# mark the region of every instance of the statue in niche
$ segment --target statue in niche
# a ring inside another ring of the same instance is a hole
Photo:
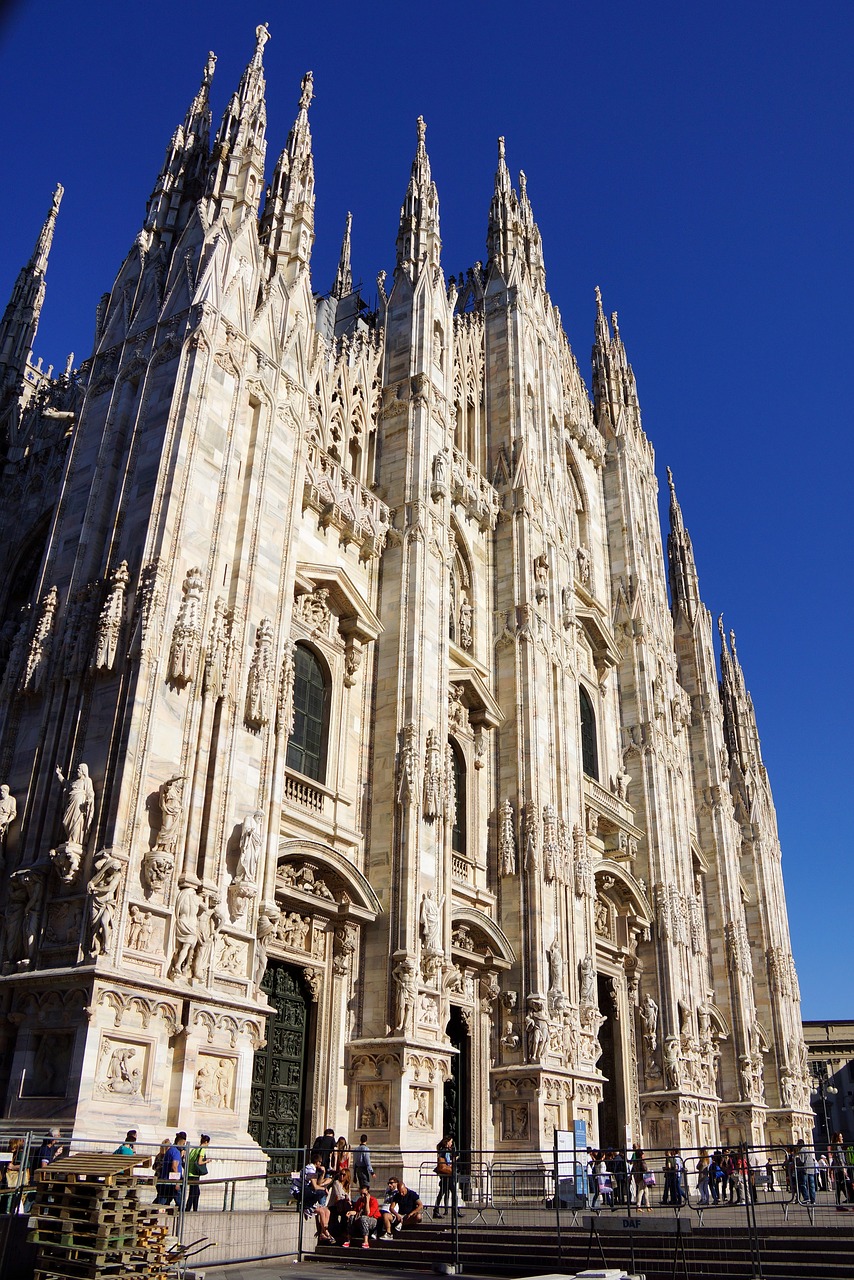
[[[148,950],[152,930],[151,919],[151,913],[132,903],[129,908],[129,920],[126,938],[126,945],[130,950],[144,951]]]
[[[214,601],[214,611],[209,632],[204,671],[204,692],[215,699],[224,696],[229,655],[230,639],[228,628],[228,615],[225,602],[219,595]]]
[[[541,1062],[547,1051],[550,1037],[550,1029],[549,1020],[545,1011],[545,1003],[542,997],[534,995],[529,995],[527,1002],[528,1011],[526,1017],[526,1023],[528,1054],[529,1059],[534,1062]]]
[[[4,956],[9,964],[17,964],[19,968],[25,968],[34,961],[44,892],[45,868],[41,866],[28,866],[13,873],[9,879],[5,915],[6,931]]]
[[[190,977],[192,957],[198,938],[198,918],[201,904],[197,890],[198,882],[194,876],[181,876],[178,882],[179,891],[176,897],[174,910],[175,930],[175,947],[168,973],[169,980],[174,981],[179,978],[187,981]]]
[[[576,551],[576,555],[578,578],[582,585],[586,587],[590,585],[591,571],[591,554],[589,550],[586,546],[579,546]]]
[[[459,629],[460,645],[463,649],[467,650],[471,649],[473,641],[472,631],[473,611],[472,606],[465,595],[463,595],[459,607]]]
[[[580,992],[579,999],[582,1008],[597,1006],[596,993],[596,973],[594,961],[591,956],[587,955],[579,963],[579,988]]]
[[[680,1084],[679,1061],[679,1037],[672,1035],[665,1037],[664,1046],[664,1075],[665,1089],[678,1089]]]
[[[415,1109],[409,1113],[408,1122],[410,1127],[429,1129],[431,1125],[429,1114],[429,1102],[430,1094],[428,1090],[424,1088],[414,1090]]]
[[[405,808],[417,801],[418,793],[418,754],[415,736],[415,725],[409,724],[403,728],[403,740],[400,756],[400,777],[398,791],[398,803]]]
[[[160,825],[155,842],[154,850],[175,857],[180,825],[183,810],[184,776],[175,775],[161,784],[158,790],[158,804],[160,815]]]
[[[12,795],[8,784],[1,784],[0,789],[0,874],[4,868],[6,841],[9,828],[16,818],[17,814],[16,798]]]
[[[518,1049],[520,1045],[520,1037],[516,1032],[513,1020],[508,1018],[504,1024],[504,1033],[500,1040],[501,1045],[509,1051],[514,1051]]]
[[[654,1052],[657,1046],[658,1006],[648,991],[640,1003],[638,1012],[644,1028],[643,1041],[650,1051]]]
[[[85,763],[81,763],[73,780],[67,781],[60,767],[56,766],[55,773],[65,790],[62,824],[65,834],[66,844],[84,848],[92,826],[94,816],[95,794],[88,767]]]
[[[564,966],[562,954],[556,937],[547,952],[549,976],[549,985],[550,991],[562,991],[563,986]]]
[[[428,954],[440,954],[442,950],[440,940],[441,908],[444,903],[444,897],[437,903],[433,889],[422,894],[420,910],[420,925],[424,947]]]
[[[544,552],[535,558],[534,563],[535,593],[535,597],[537,601],[542,603],[547,599],[548,593],[548,587],[550,572],[547,555]]]
[[[94,859],[94,869],[95,873],[90,880],[87,891],[90,897],[90,919],[91,931],[90,954],[95,957],[108,954],[111,944],[119,890],[123,869],[123,861],[112,853],[112,849],[104,849]]]
[[[270,716],[269,700],[270,696],[270,687],[273,674],[273,627],[270,618],[262,618],[257,627],[254,649],[247,679],[247,689],[245,713],[245,722],[250,728],[259,729],[268,723]]]
[[[233,879],[233,883],[252,885],[256,884],[262,849],[262,836],[264,816],[262,810],[257,810],[251,815],[247,815],[242,824],[240,839],[240,854],[238,864]]]

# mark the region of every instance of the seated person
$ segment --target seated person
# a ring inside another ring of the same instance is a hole
[[[383,1240],[393,1240],[392,1232],[399,1232],[406,1226],[421,1224],[423,1206],[416,1192],[407,1188],[402,1179],[391,1177],[388,1182],[386,1199],[381,1209],[381,1218],[383,1233],[379,1238]]]
[[[346,1215],[353,1206],[351,1196],[351,1179],[349,1170],[345,1170],[332,1182],[327,1203],[330,1214],[329,1232],[340,1235],[341,1231],[346,1229]]]
[[[367,1190],[363,1190],[352,1209],[347,1212],[345,1220],[349,1232],[356,1236],[362,1236],[361,1248],[365,1249],[370,1248],[368,1236],[376,1230],[380,1217],[380,1209],[376,1198]],[[349,1236],[342,1241],[342,1247],[349,1248],[350,1242]]]
[[[304,1169],[305,1186],[304,1199],[305,1208],[304,1213],[305,1217],[315,1216],[317,1239],[328,1243],[335,1243],[329,1231],[330,1211],[327,1207],[327,1202],[332,1179],[328,1177],[322,1164],[313,1165],[309,1164]]]

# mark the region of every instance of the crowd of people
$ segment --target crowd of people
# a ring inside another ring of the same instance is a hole
[[[778,1191],[803,1204],[815,1204],[817,1192],[834,1190],[837,1207],[854,1202],[854,1146],[846,1144],[842,1134],[835,1134],[825,1154],[801,1141],[783,1149],[782,1154],[750,1152],[745,1144],[702,1149],[686,1157],[675,1147],[648,1156],[637,1143],[629,1156],[621,1151],[587,1149],[587,1173],[590,1207],[596,1209],[632,1206],[639,1211],[651,1211],[656,1188],[660,1188],[659,1205],[680,1207],[693,1201],[697,1207],[744,1204],[749,1196],[755,1205],[760,1186],[770,1193]]]

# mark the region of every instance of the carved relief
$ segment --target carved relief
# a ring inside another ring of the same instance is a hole
[[[182,599],[173,631],[170,648],[167,679],[178,688],[186,687],[195,677],[201,639],[201,598],[204,584],[201,572],[198,568],[191,568],[187,573],[182,586]]]
[[[53,641],[53,629],[58,603],[58,592],[54,585],[42,599],[40,613],[28,650],[22,683],[22,691],[28,693],[37,693],[42,688],[49,664]]]
[[[151,912],[135,904],[131,904],[129,908],[125,944],[128,949],[145,952],[150,949],[152,929],[151,918]]]
[[[384,1083],[370,1083],[360,1085],[359,1115],[361,1127],[367,1130],[387,1130],[389,1126],[389,1116],[390,1094],[389,1085]]]
[[[100,1051],[95,1077],[95,1094],[105,1100],[126,1101],[133,1098],[143,1099],[147,1091],[150,1045],[146,1042],[104,1035],[101,1042]]]
[[[469,728],[469,720],[468,713],[463,700],[463,691],[461,686],[455,683],[450,683],[448,691],[448,720],[450,732],[466,732]]]
[[[591,897],[595,892],[595,885],[592,861],[585,834],[577,824],[573,828],[574,889],[576,897]]]
[[[543,869],[545,881],[551,883],[557,878],[560,868],[560,847],[558,835],[558,823],[556,810],[553,804],[549,803],[543,807]]]
[[[329,588],[319,588],[312,592],[300,595],[295,602],[293,617],[314,634],[324,636],[329,634],[332,613],[328,603],[329,595]]]
[[[502,1107],[502,1141],[515,1141],[528,1140],[530,1135],[529,1103],[525,1101],[513,1103],[504,1103]]]
[[[417,1129],[425,1130],[433,1128],[433,1102],[434,1090],[419,1086],[410,1086],[409,1091],[410,1105],[408,1111],[408,1127]]]
[[[220,1057],[203,1052],[199,1053],[194,1085],[194,1100],[200,1108],[216,1110],[234,1110],[234,1089],[236,1070],[236,1060],[230,1057]]]
[[[410,724],[403,727],[403,740],[400,753],[399,766],[398,803],[404,808],[408,808],[413,802],[417,803],[419,774],[418,752],[414,725]]]
[[[111,576],[109,590],[99,615],[96,631],[92,669],[97,672],[110,672],[114,668],[122,625],[124,618],[125,594],[129,579],[128,561],[122,561]]]
[[[499,868],[501,876],[515,875],[517,871],[517,858],[515,832],[515,824],[513,806],[508,798],[501,803],[499,810],[498,852]]]
[[[277,706],[276,731],[288,737],[293,733],[294,713],[293,696],[295,673],[295,642],[289,638],[284,642],[278,689]]]
[[[244,719],[247,726],[257,731],[269,722],[271,710],[271,692],[273,676],[273,628],[270,619],[262,618],[257,627],[254,648],[248,674],[245,713]]]

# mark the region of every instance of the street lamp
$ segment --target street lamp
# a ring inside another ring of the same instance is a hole
[[[822,1106],[823,1113],[825,1141],[830,1144],[831,1136],[828,1115],[828,1108],[827,1103],[828,1097],[831,1101],[831,1108],[833,1100],[838,1095],[838,1089],[824,1080],[818,1082],[816,1089],[812,1091],[814,1096],[820,1099]]]

